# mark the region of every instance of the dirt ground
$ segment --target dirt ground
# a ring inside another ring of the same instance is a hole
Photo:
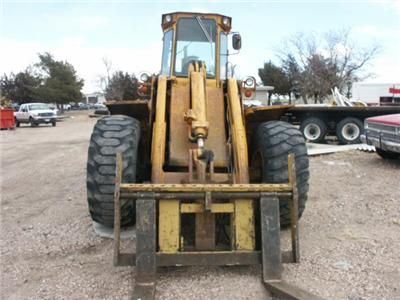
[[[85,174],[88,140],[95,120],[88,117],[86,112],[80,112],[52,127],[42,126],[35,128],[24,126],[13,131],[0,131],[1,151],[1,299],[129,299],[135,278],[135,269],[131,267],[112,267],[112,240],[96,236],[88,212],[86,201]],[[400,299],[400,161],[384,161],[375,154],[352,151],[310,158],[311,176],[309,199],[301,223],[301,264],[285,264],[284,276],[287,281],[328,299]],[[260,280],[260,267],[191,267],[162,269],[158,271],[157,299],[269,299]]]

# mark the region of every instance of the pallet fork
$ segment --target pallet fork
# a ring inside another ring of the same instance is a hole
[[[288,160],[289,183],[283,184],[138,184],[122,183],[122,153],[117,153],[115,196],[114,243],[114,266],[136,266],[136,282],[132,299],[155,299],[156,273],[157,267],[170,266],[213,265],[262,265],[262,280],[267,290],[279,299],[292,299],[311,300],[320,298],[285,282],[282,279],[282,262],[298,263],[300,261],[299,244],[298,213],[298,202],[296,182],[294,156],[290,153]],[[208,198],[222,199],[251,198],[260,201],[261,245],[261,251],[212,251],[190,252],[164,253],[157,252],[157,200],[162,199],[191,199],[195,200]],[[121,199],[136,200],[136,253],[120,253],[121,209]],[[279,196],[290,197],[291,221],[291,251],[282,254],[280,244]]]

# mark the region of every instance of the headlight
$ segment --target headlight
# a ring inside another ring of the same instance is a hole
[[[244,93],[244,95],[247,99],[248,98],[252,97],[253,93],[251,90],[246,89]]]
[[[140,80],[143,82],[147,82],[149,80],[150,76],[146,73],[142,73],[140,76]]]
[[[248,86],[253,86],[254,84],[254,79],[251,77],[249,77],[245,80],[245,84]]]
[[[228,26],[230,25],[230,21],[228,17],[224,17],[222,20],[223,25]]]
[[[164,19],[164,22],[167,23],[171,22],[172,20],[172,16],[170,15],[166,15]]]
[[[368,122],[364,122],[364,128],[367,129],[368,129]]]

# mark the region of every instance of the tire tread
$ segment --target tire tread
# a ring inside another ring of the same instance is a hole
[[[140,137],[140,124],[138,120],[124,115],[114,115],[110,116],[106,116],[98,120],[93,130],[91,137],[88,151],[87,172],[87,197],[90,214],[93,220],[103,225],[112,227],[114,223],[114,197],[116,153],[122,151],[123,159],[123,171],[122,178],[124,182],[135,182],[136,178],[136,164],[138,148]],[[121,206],[121,226],[127,226],[135,223],[135,206],[133,201],[122,201]]]
[[[255,138],[255,144],[256,150],[260,152],[263,158],[264,164],[262,170],[263,182],[270,183],[283,183],[288,181],[288,153],[295,153],[296,171],[296,175],[299,199],[299,218],[303,214],[309,188],[309,164],[305,142],[302,133],[292,125],[288,123],[280,121],[271,121],[260,124],[257,130]],[[290,224],[290,216],[289,201],[285,200],[280,200],[280,221],[282,226],[286,226]]]

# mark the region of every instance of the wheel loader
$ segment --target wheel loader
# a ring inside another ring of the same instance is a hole
[[[231,32],[232,18],[217,14],[177,12],[162,15],[163,45],[161,71],[158,75],[142,74],[137,92],[139,99],[107,101],[106,105],[111,114],[98,120],[91,135],[87,166],[87,192],[90,215],[95,222],[114,228],[114,262],[116,266],[133,265],[137,268],[133,299],[153,299],[155,295],[156,271],[158,267],[200,265],[262,265],[263,281],[270,292],[280,297],[294,299],[313,299],[313,295],[282,281],[282,262],[298,262],[300,257],[298,220],[303,212],[307,197],[309,173],[306,146],[301,133],[293,126],[279,120],[285,108],[276,106],[265,109],[245,108],[241,95],[254,92],[256,83],[253,77],[240,81],[233,78],[228,58],[241,49],[241,35]],[[136,225],[136,253],[120,253],[120,227]],[[291,231],[291,250],[286,253],[280,250],[280,227],[288,227]]]

